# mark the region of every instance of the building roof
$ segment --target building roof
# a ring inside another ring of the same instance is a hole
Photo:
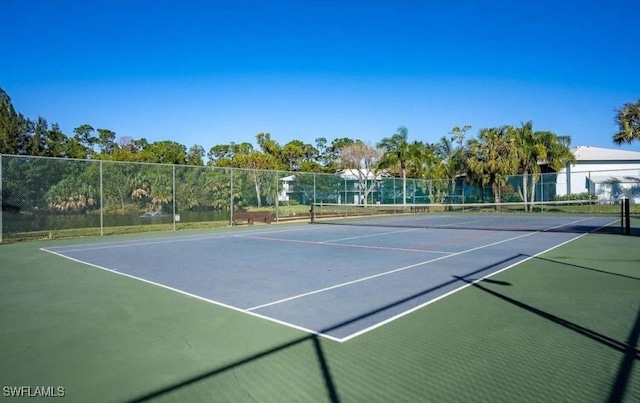
[[[368,180],[379,179],[389,176],[385,172],[381,171],[375,172],[373,170],[357,169],[345,169],[338,172],[342,179],[357,180],[361,177],[365,175]]]
[[[352,180],[359,180],[361,176],[365,176],[369,180],[377,180],[390,176],[384,171],[379,171],[375,173],[369,169],[369,171],[362,169],[345,169],[336,173],[343,179]],[[295,181],[295,175],[291,175],[279,179],[284,182],[288,182]]]
[[[616,149],[603,148],[588,146],[580,146],[571,149],[571,151],[574,155],[577,161],[577,162],[586,161],[640,161],[640,152]]]

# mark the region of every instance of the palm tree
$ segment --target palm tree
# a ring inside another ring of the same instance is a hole
[[[52,210],[64,213],[75,213],[84,212],[95,206],[98,200],[97,191],[92,185],[83,182],[77,177],[71,176],[52,186],[47,192],[45,196],[49,206]]]
[[[494,202],[499,204],[500,198],[498,188],[500,182],[506,176],[513,174],[517,169],[518,161],[513,140],[508,126],[497,128],[481,129],[477,139],[470,139],[467,144],[467,175],[473,181],[483,186],[491,186],[494,196]],[[496,210],[500,209],[496,204]]]
[[[618,145],[640,140],[640,99],[635,103],[627,103],[621,108],[616,111],[616,122],[619,127],[619,131],[613,135],[613,142]]]
[[[450,136],[443,136],[433,147],[435,156],[440,159],[441,164],[440,168],[441,176],[437,179],[447,179],[446,189],[449,195],[455,195],[456,177],[460,172],[464,170],[465,163],[465,159],[463,143],[466,133],[471,127],[467,125],[461,128],[455,126],[450,133]]]
[[[155,211],[163,211],[165,206],[173,201],[173,185],[171,177],[168,174],[162,175],[159,171],[156,177],[154,177],[151,186],[150,196],[152,209]]]
[[[149,179],[143,174],[139,173],[135,173],[133,177],[130,178],[130,182],[129,186],[131,189],[131,199],[136,200],[144,199],[150,196],[151,193]]]
[[[545,148],[538,140],[537,132],[533,132],[533,122],[529,121],[524,123],[518,128],[514,127],[510,128],[511,134],[515,143],[519,168],[519,172],[522,176],[522,187],[520,190],[520,196],[525,203],[529,203],[528,189],[529,191],[528,180],[530,174],[534,177],[540,173],[539,161],[541,156],[545,155]],[[527,204],[524,205],[527,212],[529,209]],[[532,194],[531,201],[534,200]]]
[[[535,201],[535,185],[541,174],[541,164],[544,163],[557,172],[569,161],[574,160],[574,157],[570,151],[569,147],[571,140],[569,136],[559,136],[552,132],[546,131],[533,131],[533,123],[530,121],[522,124],[520,128],[510,127],[510,134],[516,147],[516,157],[518,161],[518,169],[523,179],[522,189],[520,191],[520,196],[525,203],[525,210],[529,211],[532,207],[527,203]],[[531,184],[527,183],[531,177]]]
[[[570,149],[571,137],[566,135],[556,135],[555,133],[548,131],[542,131],[540,132],[536,132],[536,139],[539,144],[541,144],[544,151],[538,158],[538,160],[541,164],[545,164],[553,171],[559,171],[569,163],[575,163],[576,159]],[[534,200],[535,192],[535,184],[541,175],[537,174],[532,180],[530,196],[532,201]]]
[[[398,168],[402,177],[403,183],[403,205],[406,205],[407,188],[406,183],[407,175],[407,171],[410,166],[421,167],[425,153],[425,145],[415,140],[412,144],[408,142],[408,130],[405,126],[400,126],[395,134],[390,137],[383,138],[376,146],[383,149],[384,153],[378,164],[378,168],[383,169],[393,169]]]

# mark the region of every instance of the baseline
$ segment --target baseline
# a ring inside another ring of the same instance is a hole
[[[155,286],[178,293],[182,294],[189,297],[239,312],[247,314],[301,331],[329,339],[340,343],[341,339],[320,332],[260,314],[207,298],[178,289],[167,285],[142,278],[102,266],[80,260],[54,251],[48,250],[44,248],[40,248],[40,250],[69,260],[78,263],[106,271],[113,274],[119,275]]]
[[[169,237],[165,237],[154,239],[127,241],[116,241],[84,245],[81,244],[65,246],[56,246],[48,248],[41,248],[41,250],[49,251],[53,252],[57,251],[62,252],[71,252],[95,250],[117,248],[136,247],[150,245],[179,242],[202,241],[200,240],[221,239],[235,237],[240,235],[234,232],[226,232],[222,234],[203,235],[190,235]],[[252,232],[257,235],[275,233],[282,233],[296,231],[308,230],[308,227],[297,227],[287,229],[266,231]]]

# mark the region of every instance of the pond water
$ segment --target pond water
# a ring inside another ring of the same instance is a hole
[[[79,228],[100,228],[100,214],[80,214],[22,213],[18,214],[4,211],[2,219],[2,225],[3,233],[26,232],[48,230],[55,230]],[[155,215],[136,212],[127,214],[104,214],[104,227],[157,224],[169,224],[173,222],[171,214],[165,214]],[[230,217],[229,211],[188,211],[180,212],[180,222],[223,221],[228,221]]]

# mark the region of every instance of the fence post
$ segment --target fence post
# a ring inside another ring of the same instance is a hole
[[[3,212],[2,208],[3,200],[2,193],[3,185],[2,187],[3,182],[2,169],[2,154],[0,154],[0,243],[4,242],[3,241]]]
[[[466,177],[465,177],[462,182],[462,186],[461,184],[462,189],[461,194],[462,204],[465,204],[465,193]]]
[[[104,236],[104,220],[103,187],[103,162],[102,159],[99,163],[99,176],[100,198],[100,236]]]
[[[173,164],[172,167],[172,187],[173,193],[172,197],[173,207],[173,215],[172,213],[173,219],[172,218],[173,223],[173,231],[176,231],[176,190],[175,169],[175,164]]]
[[[395,176],[393,179],[393,204],[396,204],[396,185]]]
[[[347,196],[347,181],[346,177],[343,179],[344,183],[344,199],[343,203],[346,204],[348,203]]]
[[[230,225],[233,225],[234,215],[233,195],[234,189],[233,174],[234,170],[230,168]]]
[[[275,206],[275,216],[276,224],[279,220],[279,177],[278,172],[280,171],[275,171],[276,174],[274,175],[275,181],[275,198],[274,202]]]
[[[416,198],[415,200],[416,194],[416,180],[414,179],[411,181],[413,182],[412,189],[412,196],[413,204],[416,204]],[[406,207],[406,194],[403,199],[404,201],[403,205]]]

